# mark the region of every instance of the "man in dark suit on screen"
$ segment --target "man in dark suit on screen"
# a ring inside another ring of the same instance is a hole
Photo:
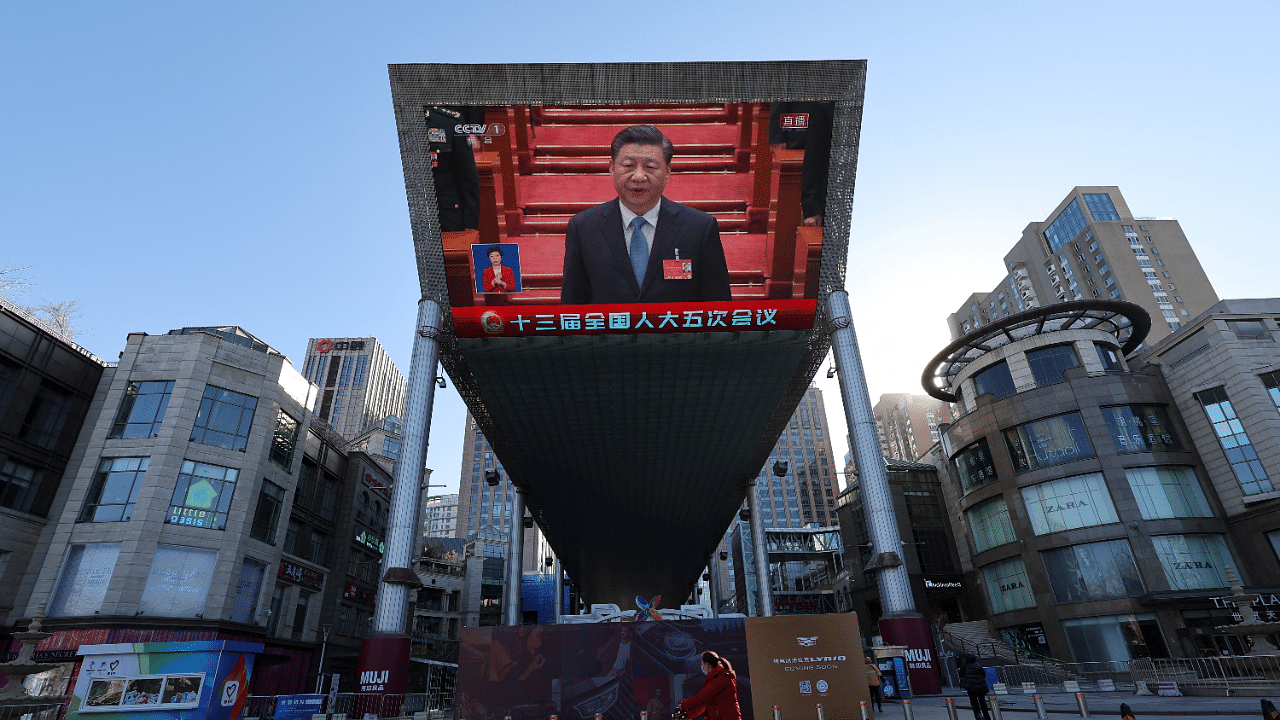
[[[566,238],[561,303],[584,304],[724,301],[731,300],[728,270],[715,217],[661,196],[669,178],[673,146],[657,127],[642,125],[625,128],[616,135],[611,146],[610,172],[619,198],[578,213],[569,221]]]

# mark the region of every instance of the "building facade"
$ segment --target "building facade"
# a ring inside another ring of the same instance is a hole
[[[19,589],[40,537],[52,518],[56,519],[64,500],[63,481],[78,436],[107,363],[43,326],[40,322],[0,298],[0,632],[22,619],[27,608]]]
[[[1207,627],[1231,623],[1229,608],[1189,616],[1182,605],[1188,594],[1205,599],[1226,594],[1226,566],[1240,568],[1244,554],[1229,533],[1225,506],[1215,490],[1214,472],[1202,463],[1195,440],[1159,370],[1124,359],[1143,343],[1149,319],[1142,309],[1126,302],[1076,301],[1046,307],[993,323],[960,339],[937,356],[927,372],[926,390],[939,399],[960,401],[962,412],[943,433],[941,448],[946,473],[942,488],[952,515],[967,586],[982,589],[973,599],[983,604],[993,626],[1010,646],[1081,663],[1194,654],[1187,630],[1190,622]]]
[[[1210,488],[1226,519],[1229,543],[1243,566],[1235,567],[1248,591],[1271,596],[1280,588],[1280,299],[1224,300],[1191,321],[1183,330],[1146,350],[1136,359],[1159,370],[1185,423],[1189,437],[1201,457]],[[1248,649],[1240,637],[1215,631],[1226,611],[1218,593],[1189,588],[1169,599],[1182,617],[1181,639],[1184,653],[1206,655],[1239,654]],[[1262,621],[1280,621],[1280,607],[1258,603]]]
[[[317,420],[328,424],[340,435],[350,440],[389,416],[402,417],[407,387],[407,382],[375,337],[363,338],[313,338],[309,340],[303,366],[303,376],[321,389],[312,408]]]
[[[953,340],[1016,313],[1060,302],[1089,299],[1123,300],[1141,306],[1154,320],[1147,342],[1155,343],[1219,301],[1217,296],[1176,218],[1134,217],[1116,186],[1077,186],[1044,221],[1031,223],[1004,259],[1007,274],[991,292],[974,294],[947,320]]]
[[[963,577],[938,469],[932,464],[885,458],[886,470],[896,520],[903,546],[900,558],[907,568],[915,606],[932,624],[966,620],[981,614],[966,602]],[[876,636],[876,624],[883,613],[875,574],[862,571],[872,559],[871,543],[859,481],[855,478],[838,496],[839,527],[845,550],[844,571],[836,579],[837,610],[856,612],[865,638]]]
[[[802,528],[835,526],[837,522],[836,497],[841,487],[841,473],[832,449],[830,433],[822,391],[812,385],[802,397],[785,430],[780,436],[764,467],[758,473],[755,490],[757,502],[766,528]],[[731,523],[718,547],[714,570],[718,575],[718,610],[748,613],[739,603],[743,596],[737,589],[741,583],[740,572],[741,534],[747,526],[741,515]],[[775,471],[775,463],[786,471],[780,478]],[[747,510],[744,502],[741,511]]]
[[[430,496],[426,499],[422,516],[424,538],[456,538],[457,526],[457,513],[459,505],[459,495],[455,494]]]
[[[873,412],[883,454],[888,458],[912,462],[918,459],[940,440],[939,425],[951,423],[951,405],[926,395],[895,393],[881,395],[873,408]]]
[[[165,335],[130,334],[117,367],[105,370],[54,505],[61,508],[43,534],[19,595],[26,599],[26,615],[46,604],[52,636],[37,649],[52,653],[73,653],[80,643],[160,641],[174,639],[265,641],[271,654],[284,656],[272,672],[255,677],[254,688],[265,693],[305,688],[311,669],[311,643],[316,643],[320,613],[311,610],[326,587],[324,574],[304,561],[286,565],[288,502],[302,471],[301,433],[310,418],[311,385],[280,354],[238,327],[176,329]]]

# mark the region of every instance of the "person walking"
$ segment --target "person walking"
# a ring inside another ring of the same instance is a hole
[[[962,676],[963,686],[969,697],[975,720],[993,720],[987,699],[989,688],[986,678],[985,669],[975,659],[965,666]]]
[[[705,714],[707,720],[742,720],[737,694],[736,674],[728,660],[711,651],[705,651],[701,656],[703,672],[705,676],[702,690],[695,695],[680,702],[679,706],[682,716],[689,718],[697,718]]]
[[[877,711],[883,711],[881,685],[882,672],[875,664],[870,657],[865,657],[865,667],[870,695],[872,701],[876,706]]]

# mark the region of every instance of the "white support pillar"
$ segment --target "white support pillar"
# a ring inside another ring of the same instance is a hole
[[[554,573],[555,581],[555,593],[553,601],[555,616],[555,622],[559,624],[564,613],[564,576],[563,567],[558,557],[555,560],[555,569]]]
[[[407,686],[410,643],[408,634],[409,592],[420,583],[412,568],[412,560],[420,540],[419,511],[438,363],[442,313],[440,306],[432,300],[422,299],[419,303],[415,337],[408,381],[401,451],[393,473],[393,486],[389,511],[389,524],[378,589],[378,602],[375,608],[370,636],[362,639],[358,667],[360,677],[382,678],[386,682],[357,684],[360,692],[404,693]]]
[[[880,567],[876,572],[884,616],[914,615],[915,611],[906,565],[901,562],[902,547],[888,482],[886,467],[876,428],[869,394],[852,321],[847,292],[841,290],[831,293],[827,301],[828,326],[852,445],[851,449],[859,473],[858,478],[873,547],[873,557],[892,552],[900,559],[896,565]]]
[[[709,590],[710,598],[708,603],[711,608],[713,618],[718,618],[719,614],[720,598],[720,584],[716,551],[710,556],[707,567],[709,576]]]
[[[508,543],[504,577],[505,577],[502,609],[503,625],[509,626],[520,625],[522,618],[520,609],[524,536],[524,519],[525,507],[523,491],[512,483],[514,489],[512,522]]]
[[[754,557],[759,613],[760,617],[772,617],[774,608],[769,569],[768,555],[763,524],[756,496],[756,484],[754,480],[747,488],[746,500],[750,517],[750,526]]]
[[[412,561],[419,539],[419,510],[436,382],[442,313],[439,304],[424,298],[419,303],[418,319],[407,389],[401,453],[394,469],[392,497],[390,502],[388,530],[372,630],[374,634],[397,634],[407,632],[409,594],[411,587],[409,576],[416,577],[412,570]],[[389,572],[393,582],[387,582]]]

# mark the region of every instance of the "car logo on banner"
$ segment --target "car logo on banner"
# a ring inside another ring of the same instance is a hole
[[[615,682],[601,692],[578,703],[574,707],[582,717],[590,717],[597,713],[601,714],[615,703],[618,697],[619,687]]]
[[[797,637],[796,640],[799,646],[804,647],[813,647],[817,645],[818,639],[817,635],[812,637]]]

